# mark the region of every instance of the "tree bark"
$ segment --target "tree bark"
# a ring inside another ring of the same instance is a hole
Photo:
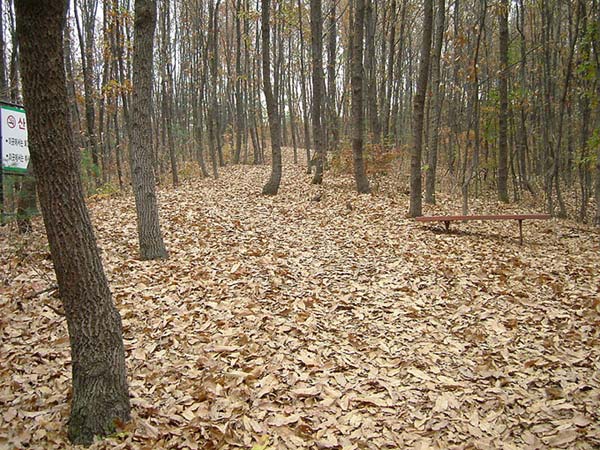
[[[501,0],[499,7],[498,22],[499,20],[499,52],[500,66],[498,84],[500,105],[498,127],[498,176],[497,180],[498,186],[498,198],[502,203],[509,203],[508,188],[508,72],[509,68],[508,59],[508,43],[509,37],[508,26],[509,4],[509,0]]]
[[[426,170],[426,186],[425,199],[426,203],[435,204],[435,191],[436,177],[438,158],[438,152],[442,107],[442,98],[440,74],[441,51],[442,49],[445,25],[445,0],[439,0],[437,9],[434,51],[432,59],[432,86],[433,94],[432,101],[434,110],[431,122],[431,143],[428,154],[428,162]]]
[[[316,184],[321,184],[323,179],[324,164],[326,155],[325,154],[324,106],[325,84],[323,66],[323,25],[322,4],[321,0],[310,0],[311,44],[313,93],[312,98],[312,117],[313,135],[315,151],[315,173],[311,183]]]
[[[282,166],[281,143],[280,121],[277,107],[273,92],[271,80],[270,59],[270,0],[261,0],[262,14],[262,59],[263,81],[263,87],[266,100],[271,141],[272,155],[272,167],[270,179],[264,186],[262,190],[263,195],[276,195],[278,191],[282,174]]]
[[[143,260],[162,259],[169,257],[163,241],[159,220],[158,207],[152,161],[151,107],[152,97],[153,39],[156,25],[156,0],[135,0],[134,44],[133,55],[133,82],[130,163],[132,183],[135,199],[137,216],[140,256]]]
[[[366,77],[367,101],[368,122],[369,122],[373,143],[378,145],[381,141],[381,128],[378,110],[377,89],[377,79],[375,67],[376,66],[375,45],[375,39],[377,16],[376,11],[374,7],[377,3],[372,0],[366,0],[365,9],[365,24],[366,32],[365,41],[366,52],[364,65],[364,69]]]
[[[365,0],[355,0],[355,18],[352,33],[353,33],[352,46],[351,71],[352,105],[352,140],[354,173],[357,191],[360,193],[370,193],[370,187],[366,172],[363,156],[364,132],[363,80],[363,40],[365,23]]]
[[[304,60],[305,49],[304,46],[303,16],[303,12],[301,4],[301,0],[297,0],[299,23],[300,57],[300,70],[301,92],[303,119],[304,145],[306,153],[307,173],[311,174],[311,152],[310,131],[307,92],[306,74]]]
[[[244,108],[242,92],[242,79],[243,75],[241,61],[241,48],[242,44],[241,21],[242,9],[241,0],[236,0],[235,17],[236,48],[235,61],[236,74],[235,85],[235,97],[236,119],[236,128],[235,147],[233,163],[239,165],[242,145],[242,137],[245,132],[243,113]]]
[[[422,187],[421,174],[421,164],[424,118],[425,97],[427,89],[431,48],[433,7],[432,0],[425,0],[424,5],[424,21],[418,79],[414,102],[413,121],[413,144],[411,155],[410,194],[409,217],[416,217],[422,215],[422,200],[421,191]]]
[[[328,25],[329,38],[328,41],[328,51],[327,78],[328,86],[327,90],[328,108],[328,150],[334,155],[337,151],[339,136],[339,127],[337,114],[336,95],[336,68],[337,46],[337,4],[338,0],[330,0],[330,5]]]
[[[115,432],[115,421],[128,421],[130,416],[130,409],[122,331],[121,318],[113,303],[88,212],[84,202],[83,186],[81,181],[79,152],[75,148],[69,118],[67,91],[63,60],[62,30],[65,22],[66,1],[48,1],[16,0],[17,32],[21,50],[24,100],[28,113],[30,153],[38,181],[38,189],[43,216],[70,337],[72,364],[73,390],[69,429],[69,438],[73,443],[89,445],[95,436],[105,436]]]

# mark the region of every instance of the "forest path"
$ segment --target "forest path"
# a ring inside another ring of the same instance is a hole
[[[405,218],[408,199],[388,180],[381,180],[376,195],[356,195],[351,177],[326,174],[324,187],[312,186],[303,168],[286,162],[280,194],[272,198],[259,195],[269,167],[228,167],[220,171],[220,178],[184,182],[181,187],[160,189],[161,221],[171,259],[145,263],[137,259],[135,213],[130,195],[92,201],[90,207],[114,297],[123,317],[135,418],[122,436],[93,446],[112,449],[118,440],[126,448],[249,448],[267,437],[272,448],[440,448],[474,446],[480,448],[564,447],[593,448],[600,445],[600,348],[598,341],[600,282],[600,238],[597,232],[568,222],[551,221],[525,224],[525,245],[519,247],[517,230],[502,223],[469,224],[462,233],[439,233]],[[34,447],[65,448],[69,357],[64,321],[46,305],[59,306],[56,297],[22,300],[28,292],[48,286],[51,269],[38,223],[34,236],[24,241],[3,229],[0,361],[7,361],[0,374],[0,442],[30,442]],[[442,197],[448,203],[436,211],[447,212],[457,205]],[[320,202],[311,201],[317,192],[324,192]]]

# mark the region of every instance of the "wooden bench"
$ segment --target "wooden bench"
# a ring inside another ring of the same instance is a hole
[[[446,231],[448,231],[450,226],[450,222],[457,221],[488,220],[514,220],[518,221],[519,227],[519,232],[520,244],[522,245],[523,241],[522,222],[525,220],[546,220],[551,218],[551,215],[547,214],[510,214],[508,215],[487,215],[445,216],[424,216],[418,217],[414,220],[421,222],[444,222]]]

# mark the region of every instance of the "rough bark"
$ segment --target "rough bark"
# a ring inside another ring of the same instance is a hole
[[[133,63],[133,91],[132,98],[130,163],[132,183],[136,206],[140,255],[143,260],[163,259],[168,257],[163,240],[159,222],[158,207],[152,161],[151,103],[152,99],[153,38],[156,25],[156,0],[135,0],[135,9]]]
[[[17,227],[20,234],[30,233],[32,229],[31,218],[37,211],[36,198],[36,180],[33,171],[31,160],[30,160],[27,173],[23,178],[20,184],[19,194],[17,200]]]
[[[423,136],[425,101],[425,96],[427,89],[431,48],[433,13],[432,0],[425,0],[424,5],[424,21],[417,87],[414,100],[413,121],[413,143],[411,155],[410,192],[409,217],[416,217],[422,215],[422,200],[421,191],[422,187],[421,172],[421,163]]]
[[[445,0],[439,0],[437,8],[436,21],[435,41],[432,59],[432,87],[433,95],[431,101],[434,109],[432,117],[430,131],[431,129],[431,142],[428,154],[428,162],[426,170],[426,182],[425,199],[426,203],[435,204],[435,191],[436,177],[438,158],[438,150],[440,130],[442,106],[442,100],[440,68],[441,53],[445,26]]]
[[[299,23],[300,53],[300,68],[301,94],[303,117],[304,145],[306,153],[307,173],[311,174],[311,151],[310,134],[309,115],[308,108],[306,75],[304,60],[305,49],[304,48],[304,38],[302,14],[301,0],[297,0]]]
[[[94,168],[99,168],[99,163],[98,146],[96,134],[94,95],[95,97],[94,80],[94,34],[97,6],[97,0],[84,0],[81,4],[83,30],[79,23],[77,11],[78,11],[77,4],[74,10],[77,23],[77,28],[80,45],[81,59],[83,74],[85,115],[86,123],[87,141],[92,158]],[[91,171],[97,185],[101,182],[96,169]]]
[[[339,137],[339,128],[337,112],[336,97],[336,67],[337,45],[337,4],[338,0],[330,0],[330,5],[328,25],[328,31],[329,35],[328,44],[328,51],[327,78],[328,86],[327,90],[328,108],[328,149],[333,155],[337,152]]]
[[[241,60],[242,39],[241,26],[242,5],[240,0],[236,0],[235,17],[236,48],[235,59],[236,78],[235,85],[236,128],[235,147],[233,163],[239,165],[242,145],[242,138],[245,131],[243,116],[243,112],[244,108],[242,92],[242,80],[243,76]]]
[[[352,107],[351,105],[353,130],[352,131],[352,141],[354,172],[357,191],[360,193],[370,193],[369,181],[366,175],[365,165],[363,157],[364,131],[363,81],[363,44],[365,13],[365,0],[355,0],[355,17],[353,29],[351,69]]]
[[[282,174],[282,166],[281,143],[280,120],[271,82],[270,53],[270,0],[261,0],[262,14],[262,22],[261,26],[262,38],[262,59],[263,81],[263,88],[266,100],[271,141],[272,155],[272,168],[269,181],[264,185],[262,191],[263,195],[276,195],[278,191]]]
[[[374,144],[379,144],[381,140],[381,128],[378,109],[377,88],[376,59],[375,50],[375,40],[377,17],[377,11],[376,9],[377,3],[372,0],[366,0],[365,7],[365,32],[366,30],[365,42],[366,52],[364,64],[364,69],[366,77],[367,101],[367,109],[369,126],[372,134],[372,139]]]
[[[498,133],[498,176],[497,180],[498,198],[501,202],[509,203],[508,188],[508,72],[509,68],[508,61],[508,41],[509,37],[508,28],[509,0],[501,0],[499,7],[498,19],[499,23],[499,54],[500,64],[499,77],[498,81],[500,106],[499,110]]]
[[[6,75],[6,48],[4,36],[4,32],[0,33],[0,98],[6,98],[8,94],[8,85]],[[3,21],[4,8],[3,7],[3,2],[0,2],[0,30],[4,30]]]
[[[325,158],[325,150],[324,109],[325,84],[323,66],[323,27],[322,4],[321,0],[310,0],[311,41],[312,71],[313,90],[312,94],[312,121],[314,145],[316,154],[315,157],[315,173],[311,183],[315,184],[322,184]]]
[[[69,439],[76,444],[91,444],[94,437],[114,433],[116,421],[127,421],[130,416],[130,409],[122,332],[121,318],[113,303],[88,212],[85,205],[80,172],[80,157],[75,148],[69,120],[68,103],[63,58],[62,32],[67,1],[47,1],[17,0],[16,4],[17,22],[17,33],[21,49],[24,102],[28,112],[30,153],[38,181],[39,198],[70,337],[73,385],[71,412],[69,423]]]

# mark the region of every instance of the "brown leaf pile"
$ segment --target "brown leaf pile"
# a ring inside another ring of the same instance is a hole
[[[249,448],[260,443],[277,449],[482,448],[598,448],[600,444],[600,348],[598,339],[600,300],[600,236],[595,230],[564,221],[524,222],[525,245],[518,246],[518,227],[511,222],[453,224],[454,233],[442,233],[439,226],[420,225],[404,218],[408,199],[397,184],[381,179],[374,195],[358,196],[349,177],[327,178],[323,187],[312,186],[301,168],[287,165],[279,196],[268,198],[258,195],[269,168],[227,167],[218,180],[189,181],[179,188],[160,190],[161,218],[171,259],[160,262],[138,261],[135,213],[130,195],[89,202],[113,295],[123,318],[134,419],[110,439],[94,444],[93,448]],[[32,236],[23,238],[6,226],[0,232],[0,448],[70,448],[66,440],[70,378],[68,339],[55,292],[30,295],[55,284],[40,222]],[[443,205],[427,212],[460,212],[458,202],[442,196]],[[483,212],[497,212],[500,206],[481,203]],[[310,201],[322,191],[320,202]]]

